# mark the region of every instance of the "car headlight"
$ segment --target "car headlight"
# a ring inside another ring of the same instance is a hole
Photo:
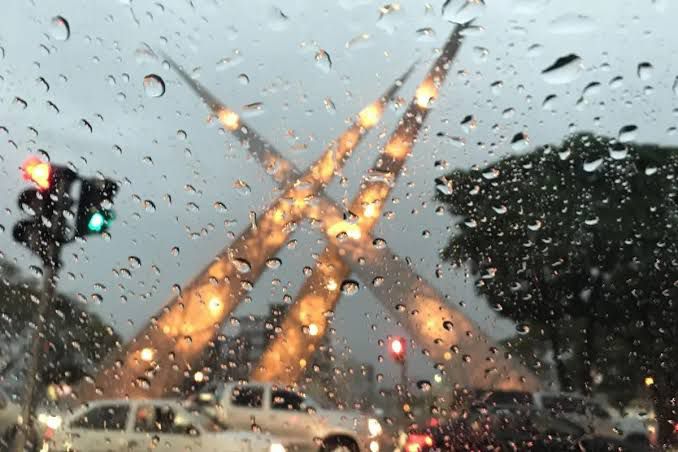
[[[61,416],[55,416],[44,413],[38,414],[37,420],[51,429],[56,430],[60,428],[62,424],[62,420]]]
[[[375,437],[381,434],[383,430],[378,420],[373,418],[369,418],[368,421],[368,430],[371,437]]]
[[[285,447],[282,444],[278,443],[273,443],[270,445],[269,452],[286,452],[286,451]]]

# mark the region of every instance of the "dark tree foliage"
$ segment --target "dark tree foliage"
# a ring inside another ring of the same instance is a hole
[[[42,384],[47,385],[51,383],[73,383],[81,378],[114,347],[119,345],[119,335],[95,314],[89,312],[82,303],[64,294],[58,294],[56,302],[48,309],[45,340],[42,349],[45,358],[39,376]],[[4,342],[19,341],[26,338],[33,330],[34,317],[40,295],[38,280],[25,278],[15,266],[4,260],[0,264],[0,336]],[[22,354],[7,359],[8,368],[14,364],[24,368],[27,350],[23,350]]]
[[[629,397],[644,392],[642,381],[647,374],[656,378],[655,395],[664,401],[657,406],[658,415],[667,421],[677,394],[678,346],[678,149],[649,145],[624,143],[591,134],[578,134],[555,146],[545,146],[523,155],[507,157],[484,168],[456,171],[437,181],[440,191],[437,196],[460,221],[443,254],[444,259],[460,265],[469,265],[475,278],[477,290],[503,316],[531,326],[551,342],[561,387],[589,392],[595,389]],[[597,387],[590,377],[596,373],[603,378]]]

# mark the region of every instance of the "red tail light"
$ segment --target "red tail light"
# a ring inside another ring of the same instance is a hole
[[[44,430],[43,437],[43,439],[46,440],[51,440],[54,435],[54,431],[52,428],[48,427]]]
[[[410,434],[405,445],[405,452],[421,452],[424,448],[433,447],[434,443],[433,437],[427,434]]]

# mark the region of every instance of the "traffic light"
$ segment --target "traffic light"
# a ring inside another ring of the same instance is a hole
[[[389,343],[389,351],[391,356],[394,361],[401,363],[405,361],[406,351],[406,342],[405,338],[401,337],[393,337]]]
[[[63,166],[54,165],[34,157],[29,157],[22,166],[22,174],[25,180],[32,182],[36,188],[26,190],[21,193],[18,200],[19,207],[29,215],[29,219],[19,221],[14,227],[13,236],[16,241],[26,246],[39,256],[46,258],[50,243],[55,242],[63,243],[69,241],[65,213],[71,209],[72,201],[70,194],[71,186],[78,176],[70,169]]]
[[[76,221],[76,237],[83,237],[92,234],[100,234],[107,230],[114,218],[114,213],[111,209],[114,196],[116,195],[119,188],[118,184],[110,179],[102,178],[82,179],[78,211]]]

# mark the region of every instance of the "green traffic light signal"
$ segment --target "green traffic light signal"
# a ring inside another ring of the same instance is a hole
[[[101,232],[107,222],[105,216],[100,212],[94,212],[90,218],[87,224],[88,229],[93,232]]]

